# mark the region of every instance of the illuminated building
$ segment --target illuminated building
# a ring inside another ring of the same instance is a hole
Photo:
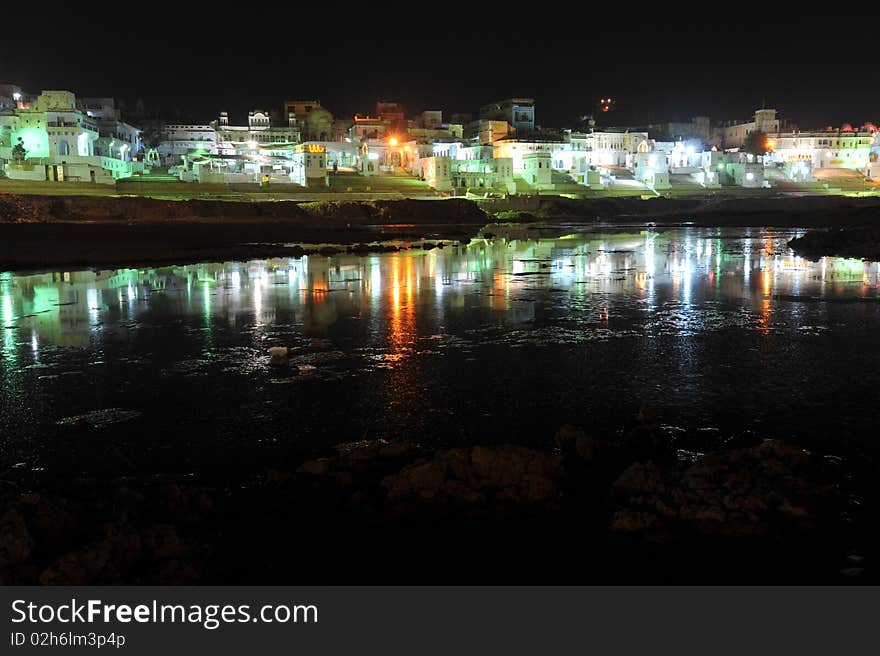
[[[505,121],[516,130],[531,131],[535,129],[535,101],[531,98],[511,98],[484,105],[480,111],[480,119],[500,120]]]
[[[742,148],[747,137],[751,132],[759,131],[769,135],[778,133],[780,129],[780,122],[776,115],[776,109],[761,109],[756,111],[752,121],[739,123],[731,122],[720,127],[720,136],[723,147],[727,149]]]
[[[114,116],[107,119],[107,140],[103,152],[94,149],[101,136],[97,121],[79,109],[75,94],[62,90],[46,90],[26,106],[20,101],[17,108],[6,114],[3,121],[3,144],[0,148],[0,159],[14,160],[12,150],[19,144],[27,151],[24,161],[12,161],[5,166],[7,176],[14,179],[57,181],[79,181],[112,184],[119,178],[129,177],[140,164],[132,163],[128,139],[133,139],[132,150],[137,143],[136,128],[127,126],[119,142],[114,142],[112,135],[121,128]]]
[[[405,120],[405,115],[402,107],[398,102],[380,100],[376,104],[376,113],[379,118],[388,124],[401,123]]]
[[[635,178],[650,188],[657,189],[664,189],[670,187],[668,162],[666,153],[661,151],[654,152],[639,152],[632,156],[632,161],[631,166]]]
[[[880,131],[874,132],[874,140],[870,149],[869,150],[869,163],[867,173],[868,177],[874,180],[880,180]]]
[[[329,186],[326,162],[327,155],[326,148],[323,144],[311,143],[306,143],[295,146],[291,165],[290,177],[293,182],[305,187],[324,186]]]
[[[453,187],[453,183],[451,173],[451,159],[447,156],[430,156],[420,159],[420,164],[422,176],[428,185],[439,191],[450,191]]]
[[[648,132],[624,130],[592,131],[589,136],[588,147],[590,154],[590,165],[598,166],[626,167],[631,156],[639,152],[647,152],[653,149],[653,143],[648,137]]]
[[[553,154],[558,151],[567,150],[569,145],[560,140],[526,140],[514,138],[504,138],[495,142],[494,157],[499,158],[508,158],[512,160],[514,173],[522,175],[525,171],[525,160],[526,156],[537,153],[542,153],[547,155],[549,162],[554,160]]]
[[[760,158],[743,152],[723,153],[723,160],[718,168],[722,183],[735,185],[747,188],[760,188],[764,186],[764,165]]]
[[[79,98],[77,103],[79,108],[91,119],[96,123],[99,133],[99,137],[94,146],[95,155],[103,155],[120,160],[131,161],[142,149],[140,129],[122,120],[121,112],[116,106],[113,98],[104,97],[102,98]]]
[[[386,134],[388,127],[388,123],[379,117],[375,117],[355,115],[353,124],[350,130],[350,139],[357,141],[365,141],[369,139],[382,139]]]
[[[441,128],[443,124],[442,115],[442,111],[436,110],[429,110],[421,113],[417,120],[417,127],[433,130]]]
[[[772,155],[772,161],[782,163],[807,162],[814,168],[845,168],[859,170],[867,174],[872,146],[875,140],[875,135],[869,131],[845,131],[841,129],[810,132],[798,132],[770,135]]]
[[[212,125],[198,124],[164,124],[163,129],[163,139],[157,148],[162,163],[167,165],[180,163],[185,155],[197,151],[214,152],[217,139],[215,129]]]
[[[301,133],[298,125],[273,125],[269,112],[261,110],[254,110],[248,113],[248,125],[230,125],[227,112],[221,112],[219,119],[211,123],[216,135],[215,152],[221,154],[239,154],[247,152],[254,152],[258,146],[273,144],[296,143],[300,141]]]
[[[522,159],[523,163],[523,169],[522,176],[525,181],[536,189],[550,189],[553,187],[551,173],[551,157],[549,152],[534,152],[523,155]]]
[[[514,131],[513,127],[505,120],[480,119],[472,122],[467,125],[464,135],[466,139],[473,143],[480,144],[494,144],[501,139],[512,138]]]
[[[283,116],[288,117],[288,122],[304,122],[309,113],[314,109],[322,107],[320,100],[301,100],[285,101]]]
[[[486,158],[459,159],[451,161],[451,168],[452,184],[457,193],[465,193],[469,190],[492,190],[507,194],[516,193],[516,185],[514,179],[512,159],[508,158],[495,158],[490,156]],[[547,166],[547,176],[549,176],[549,160]],[[545,176],[541,175],[539,179],[543,180]]]
[[[667,157],[670,172],[675,173],[690,173],[695,171],[701,167],[702,163],[703,142],[696,140],[685,141],[665,142],[655,141],[653,150],[665,153]]]

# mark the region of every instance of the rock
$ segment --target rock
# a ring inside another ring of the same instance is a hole
[[[63,501],[51,501],[42,495],[34,494],[28,494],[21,497],[20,509],[24,516],[39,551],[45,553],[57,553],[69,547],[73,539],[77,525],[77,521],[72,514],[61,505]]]
[[[285,367],[288,366],[290,354],[288,347],[270,347],[267,352],[269,356],[269,366]]]
[[[7,565],[15,565],[23,562],[28,559],[34,547],[34,541],[20,512],[13,508],[9,508],[0,515],[0,566]]]
[[[710,454],[691,464],[685,463],[663,466],[650,462],[633,464],[624,471],[613,485],[621,506],[611,522],[615,531],[646,532],[661,528],[680,535],[684,531],[710,536],[753,536],[775,535],[791,531],[797,533],[814,532],[820,524],[834,521],[840,515],[839,506],[841,499],[822,465],[823,461],[791,445],[774,441],[768,441],[756,447]]]
[[[567,455],[575,455],[580,458],[586,460],[592,460],[602,451],[607,450],[610,446],[607,441],[599,440],[570,425],[566,424],[560,428],[555,437],[556,444],[563,453]]]
[[[129,527],[112,524],[108,527],[104,538],[91,543],[81,549],[68,553],[43,571],[39,581],[44,585],[95,585],[120,583],[127,580],[129,571],[141,556],[142,545],[139,533]]]
[[[385,478],[382,483],[387,495],[387,501],[392,504],[416,504],[429,503],[453,509],[464,506],[482,506],[484,510],[500,504],[538,504],[547,502],[558,496],[561,473],[561,460],[559,456],[523,447],[510,446],[506,447],[477,447],[440,450],[430,459],[415,463]]]
[[[168,558],[175,557],[181,554],[183,548],[176,530],[170,525],[159,524],[146,528],[141,534],[141,542],[147,555],[155,559]]]
[[[214,501],[208,489],[194,485],[183,486],[176,484],[168,484],[160,488],[156,497],[152,502],[156,504],[158,511],[165,513],[175,526],[200,524],[214,511]]]
[[[410,442],[391,442],[381,439],[338,444],[334,448],[337,455],[330,457],[325,457],[305,462],[297,469],[297,474],[315,477],[337,476],[342,472],[347,472],[351,478],[360,478],[364,475],[379,473],[383,476],[418,458],[423,453],[417,444]]]

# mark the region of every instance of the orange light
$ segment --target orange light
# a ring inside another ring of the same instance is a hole
[[[398,145],[398,141],[396,137],[390,137],[389,142],[390,145],[392,146],[396,146]]]

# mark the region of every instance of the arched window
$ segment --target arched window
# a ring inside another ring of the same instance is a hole
[[[60,156],[69,156],[69,143],[65,140],[60,140],[57,145],[57,154]]]

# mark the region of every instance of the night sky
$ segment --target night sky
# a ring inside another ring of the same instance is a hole
[[[869,54],[876,33],[865,20],[845,18],[789,18],[783,9],[756,19],[735,12],[698,20],[643,15],[636,4],[625,5],[619,15],[567,10],[559,3],[550,15],[482,3],[424,11],[424,5],[329,5],[309,13],[289,14],[261,4],[252,13],[242,4],[183,15],[170,3],[128,6],[149,11],[146,17],[116,15],[116,5],[105,11],[96,6],[81,28],[72,28],[65,17],[31,23],[22,15],[0,40],[0,83],[17,83],[31,91],[62,87],[83,96],[115,96],[132,108],[139,97],[150,107],[177,111],[181,120],[209,121],[225,108],[234,122],[243,121],[248,109],[265,108],[278,112],[284,100],[317,98],[339,118],[373,111],[377,98],[402,101],[409,115],[427,109],[476,113],[483,103],[510,96],[535,97],[537,123],[545,127],[567,127],[579,116],[593,112],[599,97],[612,96],[618,103],[614,123],[636,125],[708,114],[713,120],[744,119],[764,103],[804,129],[830,124],[880,122],[880,85]],[[817,40],[816,28],[829,20],[839,27]]]

